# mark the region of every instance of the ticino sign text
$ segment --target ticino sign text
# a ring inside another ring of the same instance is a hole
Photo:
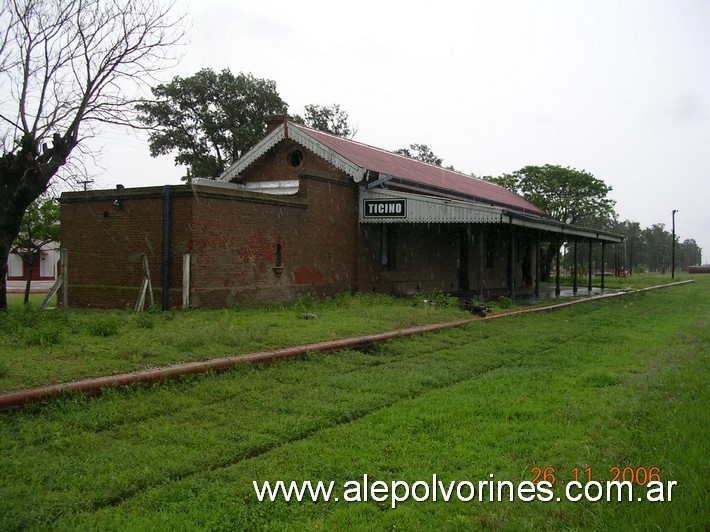
[[[364,217],[391,217],[406,218],[406,199],[393,199],[391,200],[364,200]]]

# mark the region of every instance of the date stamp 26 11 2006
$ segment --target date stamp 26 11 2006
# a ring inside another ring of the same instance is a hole
[[[608,478],[600,481],[594,478],[591,466],[583,469],[576,467],[571,469],[569,477],[562,478],[553,466],[537,467],[530,468],[532,484],[546,483],[554,487],[557,483],[564,485],[568,500],[577,500],[573,494],[573,489],[578,490],[580,499],[582,492],[587,500],[599,500],[604,497],[603,492],[609,498],[612,489],[616,489],[617,499],[659,502],[671,501],[673,487],[677,485],[677,481],[662,482],[660,467],[625,467],[613,466],[608,468]],[[633,497],[633,486],[646,487],[645,497]]]

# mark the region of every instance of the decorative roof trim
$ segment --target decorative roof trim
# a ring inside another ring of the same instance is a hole
[[[219,176],[218,181],[233,181],[247,168],[283,139],[290,139],[312,152],[353,178],[356,183],[362,181],[367,170],[339,154],[309,135],[295,124],[291,123],[290,129],[288,124],[283,124],[274,130]]]
[[[247,168],[266,153],[269,150],[285,138],[285,129],[283,125],[274,130],[234,163],[216,179],[220,181],[232,181],[239,176],[241,172]]]
[[[301,145],[352,177],[355,182],[358,183],[363,180],[367,169],[346,158],[309,135],[295,124],[291,124],[289,132],[289,138]]]

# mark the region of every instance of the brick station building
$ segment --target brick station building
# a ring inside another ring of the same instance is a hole
[[[282,120],[251,150],[215,180],[198,180],[182,185],[64,193],[61,198],[62,248],[67,250],[68,305],[74,307],[125,308],[134,306],[144,277],[143,259],[145,255],[157,301],[165,308],[196,307],[215,308],[294,299],[303,294],[332,295],[342,292],[379,292],[408,296],[419,291],[461,292],[483,299],[505,295],[535,295],[539,287],[540,242],[574,241],[605,244],[621,242],[620,236],[553,222],[540,209],[505,188],[486,181]]]

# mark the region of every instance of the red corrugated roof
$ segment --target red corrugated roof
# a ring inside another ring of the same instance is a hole
[[[450,170],[341,137],[290,122],[288,128],[297,127],[303,132],[347,159],[368,170],[395,177],[401,180],[463,195],[483,201],[540,214],[544,212],[523,198],[503,187],[487,181]]]

